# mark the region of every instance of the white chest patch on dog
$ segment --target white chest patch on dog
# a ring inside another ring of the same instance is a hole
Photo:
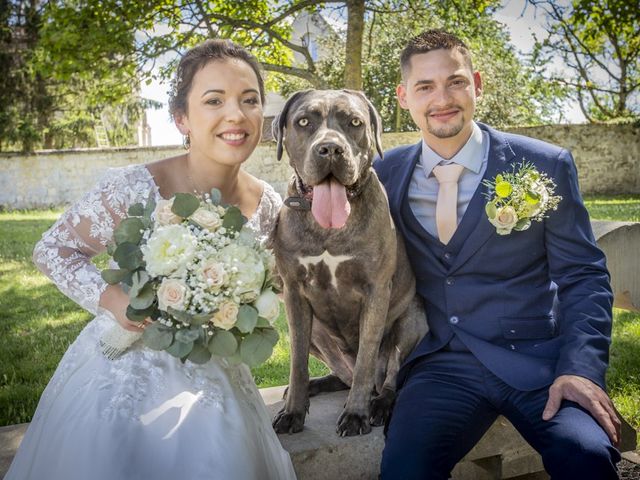
[[[331,283],[337,290],[337,280],[335,274],[337,268],[340,264],[353,258],[352,256],[344,255],[332,256],[326,249],[321,255],[300,257],[298,260],[303,267],[308,270],[309,265],[323,263],[327,266],[331,274]]]

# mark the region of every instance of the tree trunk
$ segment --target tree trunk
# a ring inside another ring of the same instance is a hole
[[[362,90],[362,45],[364,29],[365,0],[347,0],[348,17],[347,36],[345,56],[345,71],[344,82],[345,88],[357,90]]]

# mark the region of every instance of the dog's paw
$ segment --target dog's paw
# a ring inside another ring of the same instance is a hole
[[[292,413],[286,412],[284,409],[277,413],[272,422],[273,427],[276,433],[286,433],[290,434],[299,432],[303,430],[305,415],[304,413]]]
[[[382,394],[379,395],[372,399],[370,403],[370,423],[374,426],[381,426],[385,424],[389,417],[395,400],[395,391],[385,389]]]
[[[362,415],[343,412],[338,420],[336,431],[341,437],[367,434],[371,432],[371,425],[368,418],[368,415]]]

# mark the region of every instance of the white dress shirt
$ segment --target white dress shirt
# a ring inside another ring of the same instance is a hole
[[[457,219],[459,225],[471,199],[479,185],[486,170],[489,150],[489,140],[488,133],[481,130],[478,125],[474,122],[471,136],[459,152],[450,159],[444,159],[432,150],[423,140],[421,157],[415,168],[410,182],[408,194],[410,207],[416,218],[427,232],[437,238],[437,229],[435,217],[437,196],[439,185],[432,171],[435,166],[456,163],[465,167],[458,182]]]

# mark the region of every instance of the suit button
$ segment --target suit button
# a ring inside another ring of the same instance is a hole
[[[449,322],[454,325],[459,323],[459,318],[456,316],[452,316],[451,318],[450,316]]]
[[[448,277],[446,280],[446,284],[450,286],[455,284],[455,279],[452,277]]]
[[[511,344],[510,347],[511,350],[515,350],[516,349],[515,345]]]
[[[446,260],[450,260],[452,258],[452,254],[450,252],[446,252],[445,254],[444,252],[444,257]]]

